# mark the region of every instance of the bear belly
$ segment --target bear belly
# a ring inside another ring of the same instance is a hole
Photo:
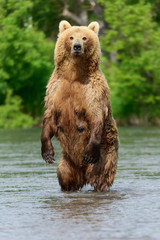
[[[55,99],[54,110],[53,116],[55,116],[54,123],[56,126],[57,131],[56,132],[56,136],[59,141],[62,148],[63,152],[75,165],[80,166],[82,162],[82,156],[87,145],[89,141],[90,135],[90,133],[88,123],[85,117],[85,111],[82,104],[80,106],[79,102],[83,103],[80,101],[77,102],[77,95],[75,100],[74,95],[68,95],[67,97],[65,91],[64,94],[58,95],[57,99]]]

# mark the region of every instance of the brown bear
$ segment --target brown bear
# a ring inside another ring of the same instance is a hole
[[[62,156],[58,165],[57,174],[60,186],[63,191],[72,191],[80,189],[86,184],[91,184],[97,192],[108,191],[110,187],[113,183],[117,168],[118,150],[119,145],[118,134],[115,121],[112,116],[110,101],[110,91],[106,80],[100,69],[101,50],[98,36],[99,26],[97,22],[90,23],[88,27],[84,26],[72,26],[66,21],[61,21],[59,27],[59,34],[55,49],[55,68],[48,83],[45,100],[45,111],[41,138],[42,146],[42,156],[45,161],[52,164],[54,160],[54,150],[50,139],[54,136],[58,139],[62,148]]]

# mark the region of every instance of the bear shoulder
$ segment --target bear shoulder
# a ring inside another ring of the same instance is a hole
[[[93,96],[94,99],[98,101],[102,101],[109,100],[110,96],[110,90],[106,79],[103,73],[99,70],[98,71],[94,73],[89,76],[89,82],[88,87],[86,84],[86,91],[88,91],[91,93],[88,95]]]
[[[54,99],[55,94],[58,87],[60,83],[60,80],[58,75],[56,71],[54,70],[49,80],[46,88],[47,88],[46,92],[45,101],[45,108],[47,108],[51,106],[52,106]]]

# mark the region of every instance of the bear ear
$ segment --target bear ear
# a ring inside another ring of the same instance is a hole
[[[92,30],[93,31],[98,35],[99,29],[99,23],[95,21],[96,22],[91,22],[88,26],[88,28]]]
[[[59,32],[61,33],[67,29],[71,27],[70,23],[64,20],[62,20],[59,25]]]

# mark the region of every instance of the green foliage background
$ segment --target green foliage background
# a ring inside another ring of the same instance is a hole
[[[33,1],[29,0],[0,0],[0,127],[12,128],[15,127],[30,127],[38,123],[43,113],[43,102],[46,84],[53,69],[53,57],[54,45],[58,31],[59,20],[66,19],[76,26],[77,24],[72,17],[63,17],[64,6],[68,6],[69,11],[76,16],[80,17],[83,10],[87,14],[88,22],[96,20],[103,24],[103,30],[100,37],[103,56],[102,69],[106,76],[111,90],[111,101],[114,115],[119,124],[140,124],[145,125],[160,124],[160,21],[160,2],[155,0],[117,0],[113,1],[109,0],[77,0],[77,8],[75,8],[75,1],[71,0],[37,0]],[[99,14],[93,7],[96,3],[96,8],[101,10],[103,14]]]
[[[113,5],[113,1],[108,0],[106,1],[100,0],[105,9],[104,12],[105,19],[109,25],[109,29],[105,31],[105,35],[102,39],[102,48],[108,53],[113,53],[115,59],[111,60],[105,56],[103,68],[109,80],[111,89],[111,96],[115,117],[126,123],[131,122],[137,117],[142,124],[158,123],[160,115],[160,107],[159,109],[160,101],[160,31],[159,22],[156,22],[153,18],[153,6],[151,3],[142,0],[138,1],[124,1],[118,0],[114,1],[114,7]]]

